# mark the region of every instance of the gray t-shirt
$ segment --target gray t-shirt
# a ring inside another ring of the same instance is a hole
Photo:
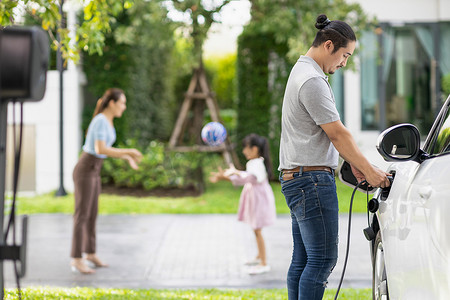
[[[320,67],[312,58],[305,56],[301,56],[291,71],[287,84],[283,101],[282,114],[282,126],[280,146],[280,163],[279,170],[286,169],[292,169],[298,166],[328,166],[334,169],[338,167],[338,160],[339,154],[326,134],[319,125],[326,124],[340,120],[339,114],[336,108],[334,96],[331,88],[328,82],[328,78]]]

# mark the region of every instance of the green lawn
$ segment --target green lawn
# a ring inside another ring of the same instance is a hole
[[[109,300],[143,300],[147,299],[151,300],[170,299],[204,300],[208,299],[223,300],[241,300],[248,299],[261,300],[266,299],[268,300],[287,299],[287,293],[286,289],[245,289],[241,290],[221,289],[207,289],[185,290],[171,289],[173,290],[157,290],[153,289],[149,290],[110,289],[72,288],[27,288],[22,291],[22,299],[44,299],[52,300],[81,299],[87,299],[92,300],[96,299]],[[356,300],[371,299],[371,289],[344,289],[340,291],[339,300]],[[15,290],[6,290],[5,299],[17,299],[17,294]],[[330,300],[334,299],[335,290],[326,290],[323,300]]]
[[[234,187],[228,182],[220,182],[215,184],[207,184],[205,193],[197,197],[166,198],[156,197],[145,197],[141,198],[128,196],[124,196],[101,194],[100,199],[99,210],[101,214],[157,214],[161,213],[188,214],[219,213],[236,213],[238,207],[239,197],[241,191],[241,187]],[[24,214],[47,213],[64,213],[69,214],[73,213],[74,204],[73,193],[63,197],[56,197],[52,193],[33,197],[20,197],[18,201],[18,214]],[[346,213],[348,212],[352,189],[337,181],[337,186],[340,211]],[[276,200],[277,213],[281,214],[289,212],[282,194],[280,184],[275,182],[272,185]],[[357,191],[353,206],[353,212],[366,212],[366,195]]]

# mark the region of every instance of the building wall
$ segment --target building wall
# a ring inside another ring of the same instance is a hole
[[[368,0],[349,0],[348,3],[359,3],[365,12],[371,16],[375,16],[379,22],[392,22],[396,23],[409,22],[432,22],[449,20],[450,16],[450,1],[446,0],[397,0],[393,1],[389,0],[380,0],[376,1]]]
[[[35,183],[35,191],[26,189],[29,184],[21,184],[25,189],[19,189],[20,193],[28,192],[40,194],[59,189],[60,155],[59,124],[60,120],[59,111],[60,107],[59,90],[59,75],[58,71],[48,71],[47,76],[46,92],[44,98],[38,102],[25,102],[24,107],[24,124],[28,127],[32,127],[33,131],[34,137],[27,137],[34,140],[23,140],[23,148],[35,144],[35,158],[22,157],[22,161],[34,161],[36,173],[34,177]],[[73,191],[72,171],[77,161],[79,152],[81,148],[81,114],[83,75],[76,67],[72,67],[64,73],[64,92],[63,96],[64,120],[64,186],[67,192]],[[12,170],[12,159],[11,146],[9,146],[7,157],[7,170]],[[8,122],[10,128],[13,120],[13,109],[11,103],[8,108]],[[20,179],[31,180],[29,174],[23,174]],[[16,121],[20,119],[18,107],[16,108]],[[12,174],[7,174],[8,177],[12,178]]]

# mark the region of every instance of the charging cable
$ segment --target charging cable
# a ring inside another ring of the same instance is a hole
[[[23,102],[20,102],[20,121],[18,141],[16,139],[17,132],[16,128],[15,111],[16,103],[14,100],[13,105],[13,134],[14,162],[13,179],[13,183],[12,204],[8,222],[7,223],[7,227],[4,233],[4,240],[6,244],[8,234],[12,231],[13,246],[17,246],[16,241],[16,224],[15,219],[17,196],[17,192],[19,179],[19,175],[21,152],[22,148],[23,128]],[[20,284],[19,273],[16,260],[13,261],[14,271],[17,287],[19,300],[22,299],[22,296]]]
[[[350,244],[351,223],[352,213],[352,208],[354,197],[355,194],[358,188],[365,184],[368,184],[366,180],[364,180],[359,183],[358,183],[354,189],[351,197],[349,210],[348,225],[347,242],[345,258],[342,272],[339,284],[335,295],[334,300],[337,300],[344,277],[348,260]],[[367,194],[368,196],[368,192],[367,190]]]

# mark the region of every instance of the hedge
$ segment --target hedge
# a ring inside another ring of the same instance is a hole
[[[281,130],[281,108],[285,85],[288,74],[287,70],[288,66],[285,57],[288,49],[286,44],[277,44],[273,35],[266,33],[257,33],[245,30],[239,37],[238,42],[237,77],[238,77],[238,103],[237,107],[238,111],[237,128],[238,154],[242,148],[240,141],[247,135],[251,133],[255,133],[268,138],[270,146],[273,166],[273,170],[277,170],[279,162],[279,145]],[[242,154],[240,159],[244,161]]]

